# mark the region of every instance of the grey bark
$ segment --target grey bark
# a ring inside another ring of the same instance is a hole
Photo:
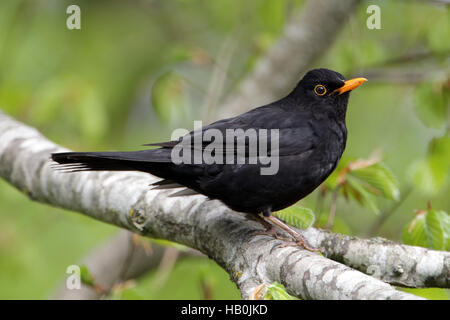
[[[83,213],[95,219],[110,223],[148,237],[167,239],[180,243],[201,251],[225,269],[241,291],[243,298],[249,298],[255,288],[262,284],[276,281],[284,284],[290,293],[305,299],[416,299],[416,296],[396,290],[390,285],[347,266],[298,247],[276,247],[282,243],[268,236],[253,235],[252,232],[262,227],[246,215],[229,210],[218,201],[209,201],[203,196],[195,196],[174,198],[166,197],[173,191],[151,190],[148,185],[158,179],[139,172],[93,172],[67,173],[54,170],[50,158],[50,153],[65,150],[46,139],[36,130],[20,123],[0,112],[0,176],[34,200]],[[311,243],[318,242],[309,231],[305,233]],[[416,253],[424,255],[425,250],[418,248]],[[448,258],[448,253],[437,253]]]
[[[323,230],[311,228],[305,232],[313,240],[312,244],[316,246],[325,248],[329,258],[338,261],[388,283],[400,286],[409,287],[431,287],[450,288],[450,252],[435,251],[420,247],[402,245],[379,237],[370,239],[362,239],[334,233]]]
[[[134,244],[132,237],[133,233],[126,230],[121,230],[118,234],[95,248],[77,264],[80,266],[85,265],[93,277],[96,286],[101,287],[101,291],[96,290],[95,286],[82,285],[81,289],[73,290],[68,289],[64,281],[57,290],[53,298],[63,300],[95,300],[107,296],[115,286],[120,284],[126,281],[135,279],[152,270],[157,268],[161,263],[165,253],[168,248],[154,243],[153,242],[149,253],[144,246]],[[194,250],[179,251],[179,258],[191,257],[195,256],[199,257],[204,255]],[[169,249],[176,250],[174,247]]]

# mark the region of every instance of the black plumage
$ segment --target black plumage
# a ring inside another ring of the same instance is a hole
[[[349,92],[364,82],[364,77],[346,81],[341,74],[327,69],[314,69],[307,73],[290,94],[279,100],[235,117],[218,121],[204,127],[199,131],[188,133],[192,137],[201,133],[208,129],[215,129],[225,135],[226,129],[255,129],[258,133],[260,129],[278,129],[279,137],[279,169],[275,175],[261,175],[262,163],[228,164],[174,164],[170,154],[179,141],[150,144],[159,148],[155,149],[130,152],[69,152],[52,154],[52,159],[71,171],[88,170],[136,170],[150,173],[164,179],[154,184],[157,189],[168,189],[183,186],[214,199],[218,199],[233,210],[256,214],[262,213],[268,217],[272,211],[280,210],[293,204],[310,193],[322,183],[336,167],[346,146],[347,132],[345,121]],[[225,146],[220,151],[224,157],[229,152],[236,154],[236,150]],[[245,158],[251,157],[247,140]],[[209,141],[200,147],[205,148]]]

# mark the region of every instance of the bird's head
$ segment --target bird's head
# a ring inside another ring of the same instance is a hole
[[[330,112],[345,115],[350,91],[356,88],[366,81],[368,80],[364,78],[357,78],[346,80],[340,73],[327,69],[322,68],[320,69],[314,69],[306,73],[305,75],[290,95],[300,100],[298,101],[306,107],[317,111]]]

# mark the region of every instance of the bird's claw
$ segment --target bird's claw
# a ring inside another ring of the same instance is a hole
[[[264,235],[271,236],[278,240],[286,241],[290,241],[290,239],[282,236],[281,234],[274,229],[269,229],[267,230],[256,230],[252,232],[253,237],[254,236],[259,235]]]
[[[322,248],[315,248],[310,245],[307,241],[298,239],[294,241],[291,240],[279,245],[278,247],[281,248],[292,246],[295,247],[300,246],[307,250],[311,252],[317,252],[321,253],[325,250]]]
[[[284,237],[278,232],[275,229],[271,228],[273,229],[261,230],[256,230],[252,232],[253,237],[254,236],[259,235],[265,235],[274,237],[275,239],[283,241],[284,242],[274,247],[281,248],[292,246],[295,247],[300,246],[307,250],[311,252],[317,252],[322,253],[324,252],[324,248],[315,248],[308,243],[308,241],[300,236],[295,237],[291,238]]]
[[[278,247],[281,248],[292,246],[296,247],[300,246],[307,250],[311,252],[318,252],[322,254],[323,254],[324,250],[324,248],[316,248],[309,244],[309,242],[302,236],[298,234],[296,236],[292,236],[294,240],[291,240],[279,245]]]

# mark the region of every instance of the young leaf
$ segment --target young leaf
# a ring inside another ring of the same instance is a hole
[[[429,210],[426,216],[426,231],[429,247],[436,250],[448,250],[449,234],[450,224],[450,220],[449,216],[446,212],[442,211],[433,210]]]
[[[425,230],[425,212],[417,214],[410,224],[406,225],[404,228],[402,236],[402,241],[406,244],[410,245],[417,246],[427,247],[428,245]]]
[[[292,206],[283,210],[273,213],[274,215],[282,220],[288,224],[301,229],[307,229],[313,224],[315,220],[315,216],[312,210],[308,208],[296,206]]]
[[[95,282],[94,278],[90,272],[89,271],[86,265],[82,265],[81,267],[80,265],[80,274],[81,282],[86,285],[94,287],[95,286]]]
[[[425,247],[436,250],[450,250],[450,218],[447,212],[430,209],[428,210],[419,212],[410,224],[404,228],[402,240],[406,244]]]
[[[375,213],[379,213],[379,209],[377,204],[376,197],[383,197],[392,200],[398,200],[400,196],[400,192],[398,183],[392,172],[384,163],[380,162],[380,155],[376,153],[366,159],[354,159],[341,161],[337,168],[324,183],[325,190],[335,190],[339,187],[339,192],[347,199],[354,199],[362,205],[369,208]]]
[[[367,207],[371,210],[376,214],[379,214],[379,209],[376,203],[374,195],[366,190],[362,184],[355,178],[351,176],[347,176],[347,183],[345,187],[350,194],[362,205]]]
[[[283,285],[276,282],[273,283],[267,286],[267,290],[264,299],[267,300],[298,300],[297,298],[292,296],[287,293]]]
[[[393,200],[399,200],[400,192],[397,181],[392,173],[385,164],[381,163],[377,163],[371,166],[351,171],[351,175],[352,175],[365,182],[376,190],[375,192],[372,188],[365,188],[369,191],[377,195],[380,194],[384,197]]]

